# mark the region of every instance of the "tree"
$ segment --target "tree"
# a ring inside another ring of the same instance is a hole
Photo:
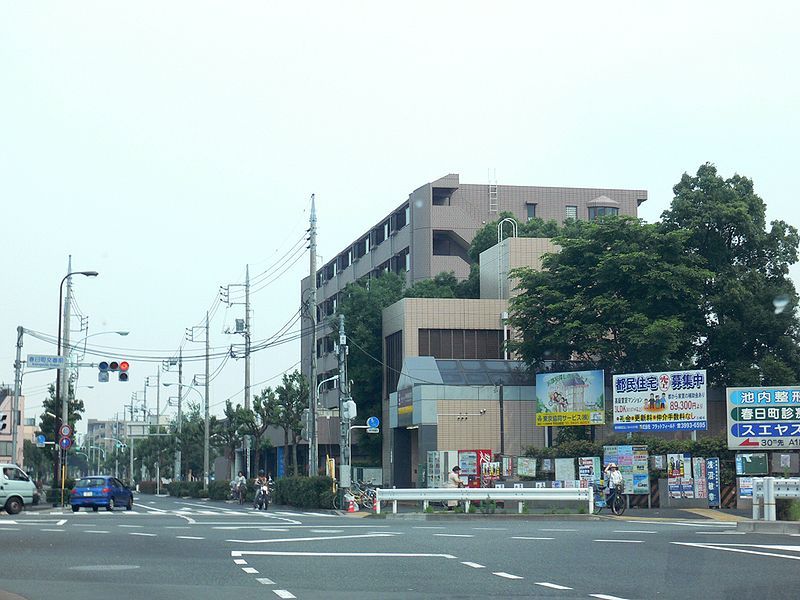
[[[292,444],[292,460],[294,475],[298,475],[297,449],[302,429],[302,415],[308,404],[309,390],[307,379],[298,371],[294,371],[290,374],[284,374],[280,385],[276,388],[275,393],[277,401],[276,424],[284,430],[284,472],[288,472],[286,468],[286,461],[290,436]]]
[[[382,378],[382,310],[402,298],[404,282],[400,277],[392,273],[385,273],[379,277],[365,281],[357,281],[348,285],[343,291],[338,311],[345,316],[345,327],[349,342],[348,370],[349,378],[353,383],[351,387],[351,394],[358,407],[360,423],[365,417],[381,414]],[[381,435],[367,435],[358,445],[376,464],[380,461]],[[332,330],[331,337],[338,342],[338,314],[337,321],[331,323]]]
[[[278,424],[277,415],[277,396],[271,387],[267,387],[253,397],[252,410],[248,412],[242,409],[240,416],[243,432],[253,437],[257,465],[261,465],[261,455],[270,445],[264,443],[266,433],[269,428]]]
[[[671,231],[685,231],[688,235],[685,251],[701,256],[710,273],[701,284],[704,317],[696,350],[699,363],[709,370],[709,379],[720,386],[781,385],[800,380],[800,328],[796,311],[798,296],[788,274],[789,266],[797,262],[799,237],[796,229],[781,221],[773,221],[767,231],[765,203],[755,192],[752,179],[738,175],[723,180],[713,164],[707,163],[698,168],[696,176],[685,174],[674,188],[675,195],[670,208],[662,216],[665,228]],[[787,309],[776,315],[772,301],[780,296],[786,296],[790,302]]]
[[[680,230],[669,231],[658,225],[648,225],[629,217],[608,217],[573,229],[570,235],[561,235],[555,239],[562,251],[544,257],[542,272],[527,268],[515,270],[511,275],[519,278],[522,293],[511,300],[509,322],[522,336],[511,345],[533,368],[602,368],[618,373],[682,367],[692,364],[702,314],[699,308],[701,283],[711,275],[703,269],[700,257],[683,251],[688,233]]]
[[[48,387],[48,396],[43,401],[42,405],[43,411],[40,416],[39,425],[40,430],[46,437],[48,441],[58,441],[55,439],[56,431],[56,420],[52,415],[61,415],[61,401],[56,402],[55,393],[55,386],[51,383]],[[74,432],[75,424],[82,419],[82,414],[84,411],[84,405],[83,401],[75,398],[75,389],[71,380],[68,385],[68,421]]]

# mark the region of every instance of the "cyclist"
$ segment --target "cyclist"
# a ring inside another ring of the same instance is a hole
[[[608,490],[607,497],[607,506],[612,507],[619,490],[624,484],[623,478],[616,464],[612,462],[608,464],[605,470],[605,479]]]

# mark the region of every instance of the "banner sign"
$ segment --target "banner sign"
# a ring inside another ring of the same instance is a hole
[[[694,477],[694,497],[697,499],[704,499],[708,497],[706,462],[706,459],[701,457],[694,457],[692,460],[692,469]]]
[[[578,459],[579,479],[583,482],[594,482],[602,479],[599,457],[580,457]]]
[[[726,388],[728,427],[728,448],[742,450],[753,448],[772,449],[800,449],[800,386],[739,388]]]
[[[688,454],[667,454],[668,466],[668,487],[670,498],[686,498],[690,499],[694,497],[694,483],[692,477],[692,467],[691,456]]]
[[[617,464],[625,482],[625,493],[646,495],[650,493],[647,446],[642,445],[638,446],[604,446],[604,455],[603,462],[605,467],[612,462]]]
[[[522,457],[517,457],[517,476],[530,477],[536,477],[536,458]]]
[[[576,479],[575,472],[575,460],[571,458],[555,458],[555,480],[562,481],[573,481]]]
[[[720,464],[719,458],[708,458],[706,461],[706,475],[708,495],[708,502],[709,508],[720,508],[721,504]]]
[[[563,426],[600,425],[605,423],[604,404],[604,372],[599,370],[559,373],[540,373],[536,375],[536,395],[537,399],[536,426]]]
[[[703,430],[708,428],[707,411],[706,370],[694,370],[692,371],[672,371],[657,373],[645,373],[613,376],[613,425],[615,431]]]

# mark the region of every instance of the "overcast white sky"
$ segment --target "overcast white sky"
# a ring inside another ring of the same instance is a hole
[[[427,2],[136,2],[5,2],[0,9],[0,197],[3,249],[0,255],[4,287],[0,300],[0,380],[12,384],[16,326],[56,335],[59,284],[72,253],[74,270],[99,270],[97,279],[75,278],[76,300],[90,323],[89,333],[125,329],[129,337],[97,336],[89,344],[132,349],[109,352],[109,358],[175,353],[186,328],[199,323],[221,285],[243,281],[245,263],[258,275],[292,247],[307,227],[309,195],[317,193],[320,253],[325,261],[423,184],[451,172],[467,183],[484,183],[491,168],[500,184],[643,188],[650,194],[639,215],[652,222],[667,208],[680,175],[712,160],[726,177],[737,171],[753,178],[771,219],[782,219],[800,228],[796,178],[800,96],[796,3],[710,2],[639,3]],[[299,304],[299,280],[308,270],[306,255],[279,279],[253,296],[255,340],[267,338],[289,320]],[[113,418],[158,365],[132,360],[131,382],[97,384],[95,370],[83,369],[79,382],[89,418]],[[254,355],[252,381],[258,384],[298,363],[299,343]],[[219,414],[226,397],[241,401],[243,363],[229,360],[211,386],[212,412]],[[26,373],[27,416],[37,416],[52,373]],[[241,341],[223,333],[243,311],[236,306],[218,311],[210,327],[212,347]],[[55,347],[27,336],[23,353],[55,354]],[[186,366],[187,379],[203,370],[200,362]],[[203,350],[200,344],[186,344],[186,352]],[[150,407],[157,389],[147,391]]]

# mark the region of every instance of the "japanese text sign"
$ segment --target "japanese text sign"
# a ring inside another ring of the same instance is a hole
[[[613,426],[616,431],[704,430],[708,428],[707,419],[706,370],[672,371],[657,373],[644,373],[613,376]]]
[[[751,448],[774,449],[800,449],[800,386],[786,386],[788,387],[726,388],[728,448],[744,450]]]

